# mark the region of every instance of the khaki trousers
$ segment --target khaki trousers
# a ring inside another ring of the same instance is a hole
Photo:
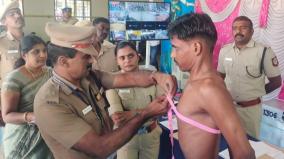
[[[157,126],[152,132],[145,134],[140,135],[136,135],[127,143],[121,148],[117,151],[117,159],[158,159],[160,143],[160,135],[162,131],[161,129],[157,124]]]
[[[261,109],[262,111],[261,103],[256,105],[248,107],[242,107],[238,105],[237,106],[236,108],[241,120],[242,124],[246,131],[246,133],[253,137],[257,139],[259,139],[260,130],[261,114],[262,116]]]

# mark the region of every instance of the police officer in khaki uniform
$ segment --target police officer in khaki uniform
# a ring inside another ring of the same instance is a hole
[[[16,60],[20,57],[19,48],[19,41],[23,36],[24,19],[19,8],[19,3],[17,0],[13,0],[5,5],[2,9],[1,7],[0,16],[0,20],[2,24],[6,27],[6,33],[5,31],[0,34],[0,83],[7,73],[13,70],[14,64]],[[1,123],[0,125],[4,125],[3,124],[2,121]],[[1,116],[1,121],[3,120]]]
[[[232,28],[235,42],[227,45],[222,48],[219,55],[218,71],[225,80],[226,85],[235,102],[237,110],[241,118],[243,124],[248,134],[256,138],[259,137],[261,114],[261,96],[274,90],[281,86],[281,80],[280,71],[278,65],[278,61],[276,56],[270,47],[265,46],[252,40],[253,31],[253,25],[250,19],[244,16],[240,16],[234,20]],[[267,77],[269,82],[265,84],[265,77]]]
[[[109,111],[113,121],[116,126],[120,127],[131,118],[136,111],[145,108],[155,98],[160,95],[162,95],[157,86],[154,85],[146,88],[140,88],[136,87],[115,89],[107,90],[106,95],[110,105]],[[152,119],[147,122],[141,127],[139,129],[136,135],[125,145],[117,151],[117,159],[157,159],[159,154],[160,140],[161,129],[157,123],[157,119]],[[117,62],[121,69],[122,73],[135,71],[139,70],[139,55],[136,50],[135,45],[130,42],[126,41],[122,41],[117,44],[115,51],[115,54]]]
[[[72,8],[66,7],[62,9],[62,18],[60,22],[60,23],[64,24],[68,24],[73,25],[77,22],[78,22],[78,19],[74,17],[72,17]]]
[[[0,18],[1,22],[4,26],[6,26],[7,31],[2,33],[0,36],[0,44],[1,68],[1,78],[3,78],[6,74],[12,70],[15,62],[20,56],[20,53],[18,52],[19,48],[19,41],[23,35],[24,20],[20,10],[19,8],[19,4],[17,0],[14,0],[7,4],[4,8],[0,14]]]
[[[93,26],[95,26],[96,30],[97,38],[95,39],[93,39],[97,42],[93,44],[96,50],[98,53],[98,57],[94,58],[93,65],[93,69],[102,70],[102,71],[111,72],[117,72],[119,69],[117,64],[116,61],[114,53],[115,45],[114,45],[105,39],[108,37],[110,28],[110,24],[109,20],[103,17],[98,17],[93,20]]]
[[[42,86],[35,97],[34,106],[34,110],[37,121],[36,121],[42,136],[53,153],[55,158],[70,159],[78,159],[105,158],[129,140],[146,120],[166,112],[168,108],[166,99],[162,97],[154,100],[149,106],[135,113],[131,120],[127,122],[124,126],[115,131],[111,130],[111,123],[106,110],[107,104],[104,97],[104,88],[127,87],[136,86],[148,86],[156,81],[169,93],[175,93],[176,83],[172,76],[160,73],[140,72],[125,74],[112,74],[100,71],[90,72],[91,56],[94,55],[94,48],[91,44],[91,39],[95,30],[93,27],[81,27],[70,25],[66,25],[55,23],[47,23],[45,30],[49,37],[51,42],[47,48],[54,66],[53,76]]]

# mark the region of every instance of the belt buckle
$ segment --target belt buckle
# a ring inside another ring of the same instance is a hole
[[[144,127],[139,128],[137,134],[140,135],[148,133],[147,127],[142,126]]]

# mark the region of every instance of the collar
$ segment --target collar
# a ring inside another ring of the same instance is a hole
[[[106,40],[104,40],[104,41],[101,45],[101,50],[99,52],[99,56],[103,55],[105,53],[110,49],[114,48],[116,46],[114,45],[110,42]]]
[[[85,89],[83,90],[80,88],[76,86],[59,75],[54,71],[53,72],[53,78],[52,76],[53,81],[57,83],[61,87],[65,94],[70,95],[74,90],[78,90],[81,91],[88,90],[90,83],[86,78],[83,78],[81,81],[82,88]]]
[[[7,33],[7,38],[12,41],[16,40],[15,37],[10,33],[12,32],[7,31],[6,35]]]
[[[68,95],[72,94],[73,90],[75,90],[79,88],[73,84],[65,79],[59,75],[54,71],[53,72],[52,80],[60,86],[65,94]]]
[[[245,48],[250,48],[255,47],[255,41],[252,39],[247,43]],[[235,42],[233,44],[233,48],[237,49],[235,48],[237,48]]]

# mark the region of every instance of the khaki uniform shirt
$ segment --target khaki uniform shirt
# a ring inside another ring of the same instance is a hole
[[[15,39],[11,33],[9,32],[3,32],[0,36],[0,76],[0,83],[2,80],[2,78],[4,78],[8,72],[12,71],[16,60],[19,58],[20,58],[19,47],[19,41]]]
[[[218,65],[217,70],[222,73],[226,74],[225,81],[227,87],[233,98],[236,102],[252,100],[262,96],[266,93],[265,88],[265,76],[269,77],[267,78],[278,76],[280,75],[277,58],[274,53],[270,47],[267,48],[266,53],[264,58],[263,69],[263,73],[260,73],[260,65],[264,47],[263,45],[252,40],[251,40],[244,49],[239,50],[234,43],[227,45],[220,50]]]
[[[159,87],[154,85],[146,88],[137,87],[114,89],[107,90],[106,93],[107,98],[110,105],[109,110],[109,114],[111,115],[116,112],[121,111],[140,109],[144,108],[150,103],[158,96],[162,95],[162,89]],[[152,122],[148,122],[143,125],[148,125]]]
[[[114,52],[115,47],[116,46],[111,43],[107,41],[104,41],[101,48],[100,53],[99,51],[97,59],[94,58],[93,65],[93,69],[109,72],[117,72],[119,69],[116,60]]]
[[[34,105],[34,110],[38,126],[42,136],[54,155],[55,159],[94,159],[97,157],[92,157],[82,152],[72,149],[72,146],[80,140],[85,135],[93,129],[99,136],[111,130],[110,121],[106,108],[107,104],[102,96],[100,89],[94,84],[95,82],[90,79],[82,79],[81,84],[83,88],[78,88],[54,73],[53,77],[48,80],[41,88],[36,95]],[[100,118],[99,112],[102,114],[102,118]],[[78,92],[82,92],[81,93],[79,97]],[[97,111],[98,107],[100,111]]]

